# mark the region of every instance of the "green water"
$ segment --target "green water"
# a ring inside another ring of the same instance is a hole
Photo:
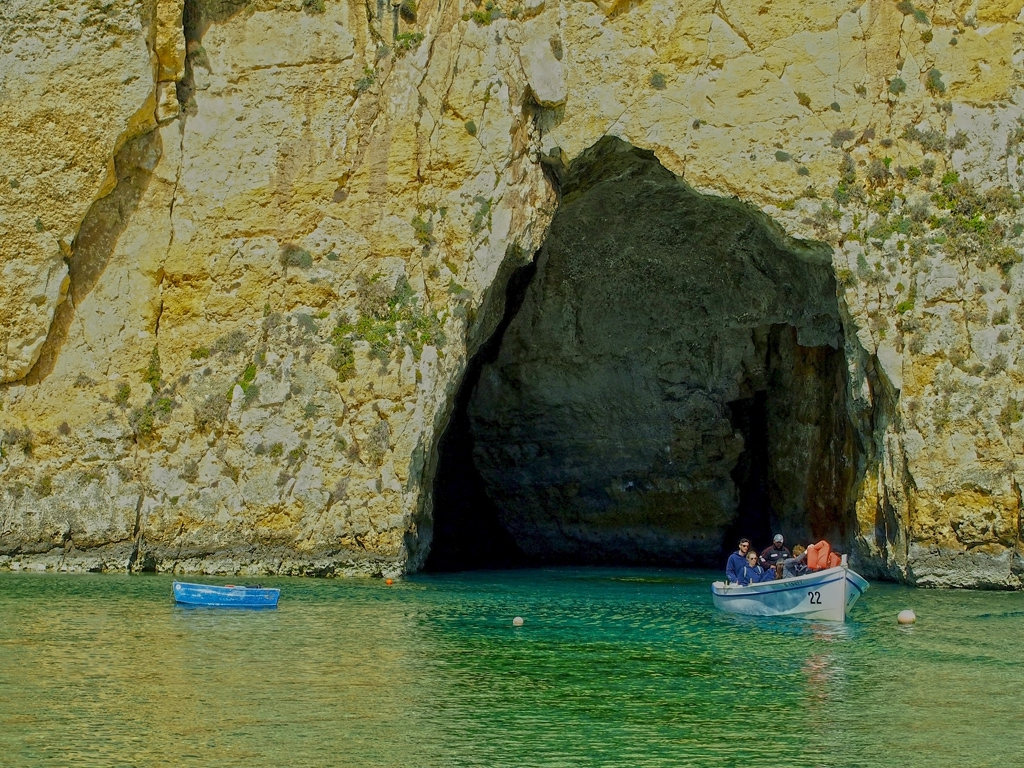
[[[546,766],[996,766],[1024,765],[1024,594],[921,591],[875,583],[844,626],[729,616],[714,611],[708,590],[711,573],[685,571],[563,569],[415,577],[388,587],[380,581],[263,579],[283,589],[278,611],[189,610],[171,604],[169,576],[0,574],[0,766]],[[910,606],[920,618],[913,628],[898,627],[895,614]],[[516,614],[527,620],[522,629],[510,626]]]

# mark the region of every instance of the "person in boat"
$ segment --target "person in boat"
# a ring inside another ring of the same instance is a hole
[[[793,549],[793,556],[785,559],[778,564],[782,566],[782,578],[788,578],[803,575],[807,572],[806,560],[807,556],[805,548],[801,545],[796,545]]]
[[[741,538],[738,543],[738,551],[731,554],[728,559],[726,570],[726,578],[728,583],[739,583],[740,578],[747,563],[746,559],[750,545],[749,539],[745,538]]]
[[[774,567],[778,561],[791,557],[790,550],[784,544],[784,538],[781,533],[777,533],[774,537],[772,545],[764,549],[760,555],[760,564],[766,569]]]
[[[775,570],[767,571],[759,565],[759,555],[754,551],[747,552],[747,561],[742,571],[738,582],[741,586],[745,586],[775,579]]]

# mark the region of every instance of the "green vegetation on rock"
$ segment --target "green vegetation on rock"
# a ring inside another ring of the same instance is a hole
[[[417,242],[425,246],[428,246],[433,243],[433,239],[432,235],[434,226],[432,222],[425,220],[418,214],[411,220]]]
[[[366,66],[363,71],[363,76],[355,82],[355,88],[358,94],[367,91],[375,84],[377,77],[376,72],[372,67]]]
[[[417,48],[424,38],[424,34],[420,32],[412,32],[410,33],[401,33],[394,39],[395,51],[399,57]]]
[[[155,345],[151,352],[148,366],[144,373],[143,380],[152,386],[154,392],[159,388],[161,381],[161,362],[158,349]]]
[[[122,383],[117,389],[114,398],[114,403],[123,408],[126,406],[131,395],[131,387],[126,383]]]
[[[280,264],[287,269],[289,267],[308,268],[312,266],[312,257],[309,251],[293,243],[287,243],[282,246],[279,257]]]
[[[500,6],[492,0],[487,0],[483,5],[476,10],[462,16],[463,21],[467,21],[471,20],[479,26],[488,26],[494,21],[504,16]]]
[[[945,92],[946,87],[941,78],[942,78],[941,72],[937,68],[932,68],[927,74],[925,82],[925,88],[934,94],[941,94]]]
[[[355,374],[353,341],[360,340],[369,343],[371,355],[386,364],[394,352],[409,348],[417,360],[425,346],[443,346],[446,340],[438,313],[427,311],[420,307],[419,299],[405,278],[400,278],[392,291],[387,293],[383,274],[377,273],[370,276],[360,275],[357,281],[361,316],[353,325],[346,316],[340,320],[332,335],[333,353],[329,363],[338,373],[340,380],[346,380]]]

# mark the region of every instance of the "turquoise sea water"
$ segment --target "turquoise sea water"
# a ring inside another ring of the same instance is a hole
[[[389,586],[378,580],[261,579],[283,589],[276,611],[223,611],[175,607],[168,576],[0,574],[0,766],[482,766],[955,766],[1011,768],[1024,762],[1024,594],[923,591],[875,583],[843,626],[729,616],[714,611],[706,571],[557,569],[413,577]],[[919,614],[916,626],[898,627],[895,614],[908,606]],[[526,619],[523,628],[511,627],[516,614]]]

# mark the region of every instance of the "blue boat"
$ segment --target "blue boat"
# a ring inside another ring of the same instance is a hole
[[[259,608],[276,608],[279,600],[280,590],[276,588],[253,587],[234,585],[221,586],[204,584],[186,583],[173,581],[173,595],[176,602],[187,605],[215,607]]]

